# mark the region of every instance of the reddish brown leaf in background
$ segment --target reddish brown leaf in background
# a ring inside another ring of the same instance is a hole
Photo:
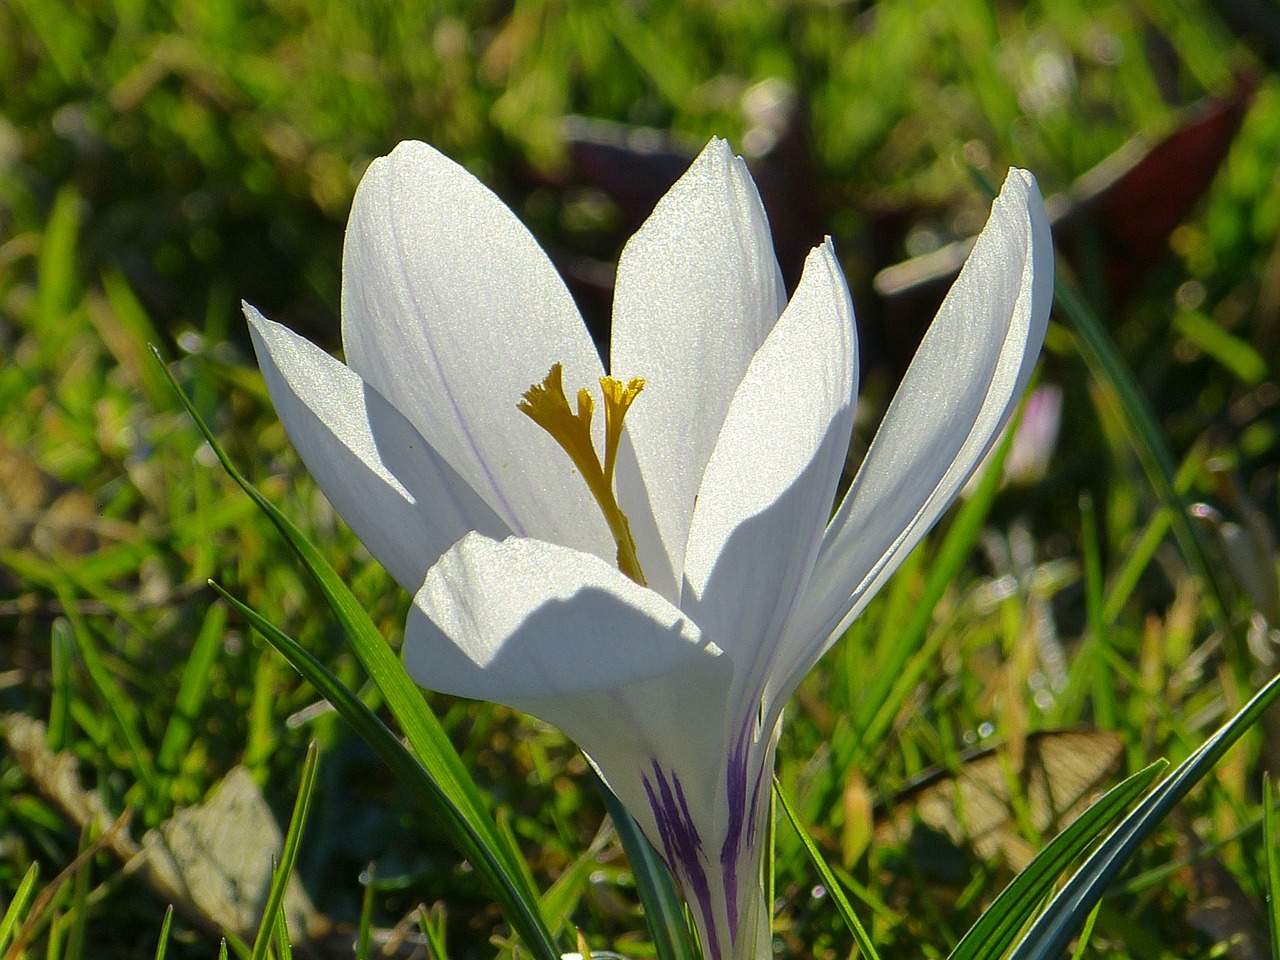
[[[1089,256],[1102,255],[1101,266],[1109,286],[1107,293],[1115,300],[1124,300],[1148,269],[1168,252],[1168,238],[1207,190],[1233,142],[1257,86],[1256,78],[1242,75],[1229,95],[1209,98],[1188,109],[1173,131],[1153,145],[1141,134],[1077,179],[1068,190],[1047,199],[1057,249],[1078,268],[1089,266],[1078,259],[1081,250],[1092,246]],[[885,323],[898,333],[907,328],[921,335],[959,271],[974,240],[966,239],[881,271],[875,278],[875,290],[884,299]],[[915,342],[907,345],[906,357],[913,355]]]
[[[1082,217],[1095,217],[1105,246],[1107,271],[1115,296],[1127,295],[1143,271],[1167,252],[1169,236],[1207,191],[1221,163],[1225,160],[1258,84],[1253,75],[1241,75],[1230,94],[1208,98],[1187,111],[1181,123],[1163,139],[1148,147],[1145,137],[1137,137],[1077,181],[1067,195],[1070,206],[1055,212],[1055,228],[1062,234],[1076,228]]]
[[[1058,249],[1079,268],[1083,249],[1097,257],[1111,298],[1123,301],[1152,265],[1167,253],[1169,236],[1207,190],[1233,142],[1258,84],[1254,75],[1242,75],[1228,94],[1208,98],[1187,109],[1177,126],[1155,144],[1141,134],[1078,179],[1069,189],[1047,200]],[[742,146],[758,185],[773,231],[778,258],[789,287],[795,285],[807,251],[831,231],[834,214],[846,201],[823,189],[812,164],[807,111],[795,93],[776,86],[759,98],[753,113],[749,92],[743,103],[751,124]],[[565,126],[571,164],[569,183],[598,186],[620,207],[623,237],[631,235],[693,159],[696,150],[664,132],[575,117]],[[973,243],[968,239],[952,243],[932,253],[878,270],[871,290],[857,289],[857,276],[851,271],[865,365],[883,362],[904,370]],[[556,259],[598,339],[605,339],[612,298],[613,265],[584,256],[562,255]],[[920,210],[897,209],[869,212],[874,242],[854,238],[842,248],[846,258],[852,245],[864,255],[859,262],[866,274],[885,265],[871,259],[895,248]]]

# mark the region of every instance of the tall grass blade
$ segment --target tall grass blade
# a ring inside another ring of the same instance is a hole
[[[960,507],[946,533],[926,579],[923,593],[916,604],[906,627],[884,650],[886,659],[879,663],[870,688],[860,700],[861,706],[854,723],[861,731],[859,739],[863,744],[881,744],[902,705],[916,687],[923,671],[935,664],[931,658],[920,657],[913,668],[908,666],[911,657],[920,650],[937,605],[970,556],[998,492],[1003,470],[1025,402],[1003,437],[995,447],[974,494]]]
[[[404,783],[410,792],[449,835],[457,848],[489,883],[513,926],[529,941],[519,924],[523,918],[516,910],[525,906],[513,889],[515,878],[504,870],[493,849],[476,833],[476,824],[465,817],[417,755],[405,747],[398,738],[360,699],[309,652],[256,612],[229,594],[215,582],[212,587],[264,637],[347,721],[361,738]],[[558,960],[557,951],[539,955],[549,960]],[[546,939],[549,951],[556,951],[548,933]],[[535,914],[537,924],[542,925],[541,915]]]
[[[819,874],[838,911],[862,952],[870,960],[879,960],[879,955],[872,940],[854,911],[838,879],[825,860],[787,799],[779,783],[775,777],[773,795],[787,817],[806,850],[810,860]]]
[[[265,960],[274,935],[277,923],[283,919],[283,905],[287,888],[295,866],[317,778],[318,764],[318,745],[313,741],[308,748],[301,772],[299,786],[289,826],[284,839],[279,863],[275,867],[264,911],[253,947],[252,960]]]
[[[1279,676],[1270,681],[1252,700],[1153,789],[1101,844],[1068,881],[1015,947],[1009,960],[1050,960],[1061,955],[1070,940],[1082,926],[1108,886],[1145,838],[1238,739],[1280,695]]]
[[[38,863],[33,862],[25,874],[3,916],[0,920],[0,950],[7,946],[16,926],[30,902],[39,873],[39,867]]]
[[[174,910],[174,908],[171,903],[166,910],[159,936],[154,960],[165,960],[169,943]]]
[[[1280,851],[1277,847],[1280,837],[1277,813],[1274,804],[1274,789],[1270,777],[1264,775],[1263,788],[1263,828],[1266,870],[1267,902],[1267,913],[1271,956],[1272,960],[1280,960]]]
[[[1144,792],[1169,764],[1161,759],[1132,775],[1105,793],[1042,849],[1036,856],[1008,885],[964,936],[950,955],[949,960],[996,960],[1001,957],[1052,889],[1061,873],[1073,861]]]
[[[658,960],[699,960],[682,905],[669,872],[624,806],[598,777],[593,777],[623,845],[646,918]]]
[[[226,608],[220,605],[212,605],[204,618],[184,667],[173,709],[163,735],[156,759],[156,767],[167,780],[178,772],[181,760],[191,743],[210,684],[210,674],[218,655],[221,651],[226,623]]]
[[[420,761],[421,774],[410,785],[422,787],[424,778],[432,784],[423,799],[454,826],[454,841],[488,881],[513,929],[524,939],[526,947],[541,960],[558,960],[559,951],[538,910],[536,894],[527,882],[518,851],[500,835],[476,786],[439,723],[427,707],[421,693],[345,583],[301,532],[236,469],[158,353],[153,350],[177,395],[226,471],[271,521],[315,581],[341,626],[356,656],[382,696]],[[297,655],[302,650],[290,641],[293,651],[285,656],[301,672]]]
[[[105,709],[105,714],[124,743],[133,762],[133,772],[149,796],[153,795],[156,782],[156,771],[143,735],[137,709],[132,701],[116,682],[83,620],[74,614],[74,598],[70,593],[60,588],[59,597],[68,613],[70,625],[66,635],[73,643],[94,693]]]
[[[360,877],[364,887],[361,900],[361,906],[358,920],[355,952],[356,960],[368,960],[371,955],[372,931],[372,916],[375,902],[376,884],[376,865],[371,863]]]
[[[274,933],[275,953],[275,960],[292,960],[292,949],[286,920],[283,911],[277,911]]]
[[[51,676],[51,700],[46,738],[49,748],[56,753],[66,746],[71,727],[71,705],[73,694],[71,687],[71,665],[74,642],[68,621],[63,618],[57,618],[51,628],[50,672]]]
[[[438,905],[436,909],[429,912],[425,905],[418,905],[418,926],[426,942],[429,960],[448,960],[448,953],[444,934],[445,926],[445,919],[442,907]]]
[[[1123,361],[1111,337],[1084,298],[1071,282],[1059,274],[1055,282],[1055,302],[1072,324],[1085,362],[1097,380],[1111,389],[1119,399],[1134,446],[1156,496],[1169,507],[1172,530],[1187,562],[1206,586],[1215,625],[1226,637],[1231,631],[1227,616],[1226,594],[1204,544],[1203,535],[1190,520],[1185,503],[1175,487],[1176,466],[1154,414]]]

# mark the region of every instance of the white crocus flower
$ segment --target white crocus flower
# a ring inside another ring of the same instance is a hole
[[[423,143],[406,143],[370,167],[355,196],[344,255],[343,332],[347,366],[247,306],[258,357],[277,409],[301,455],[338,511],[397,581],[415,595],[403,645],[407,670],[425,688],[508,704],[554,723],[579,744],[670,866],[689,902],[708,959],[769,956],[768,919],[760,873],[773,755],[783,705],[798,683],[929,529],[983,457],[1023,389],[1043,340],[1053,287],[1051,243],[1041,197],[1031,174],[1012,170],[968,262],[924,340],[846,497],[831,514],[852,425],[858,365],[850,294],[829,240],[810,254],[798,289],[787,303],[761,202],[744,162],[714,139],[626,246],[618,268],[609,367],[608,378],[571,297],[543,251],[503,203],[466,171]],[[592,419],[592,392],[599,383],[603,416]],[[575,414],[560,382],[578,394]]]

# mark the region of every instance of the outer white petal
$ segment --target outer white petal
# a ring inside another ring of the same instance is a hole
[[[354,372],[305,339],[267,318],[247,303],[244,308],[262,371],[277,411],[298,452],[330,501],[373,555],[404,588],[415,592],[432,563],[453,543],[471,529],[502,537],[509,531],[488,506],[426,442],[403,416]]]
[[[628,435],[634,453],[624,452],[619,464],[619,498],[629,514],[648,581],[655,589],[674,598],[695,496],[731,398],[747,366],[785,305],[785,293],[761,200],[744,162],[721,140],[713,139],[625,247],[618,268],[611,339],[611,372],[615,377],[645,377],[646,389],[627,415]]]
[[[658,849],[674,815],[685,832],[675,868],[701,871],[704,907],[712,925],[727,930],[725,890],[719,861],[726,749],[721,714],[732,680],[733,665],[680,611],[594,556],[538,541],[512,538],[500,543],[472,534],[451,549],[429,573],[408,620],[404,651],[405,666],[417,682],[428,688],[506,703],[556,724],[582,748]],[[670,803],[650,802],[665,792]]]
[[[574,482],[565,454],[545,432],[516,409],[525,389],[544,378],[555,361],[563,364],[566,390],[594,387],[603,368],[569,294],[545,254],[508,208],[472,175],[425,144],[407,142],[371,165],[356,193],[346,237],[343,277],[343,334],[348,364],[393,404],[515,531],[611,556],[613,545],[603,520],[580,482]]]
[[[810,642],[778,689],[784,697],[932,526],[982,458],[1016,404],[1032,372],[1045,335],[1054,286],[1052,242],[1044,206],[1033,176],[1015,168],[1009,175],[973,251],[923,341],[849,491],[825,537],[809,595],[805,598],[806,618],[794,627]]]
[[[725,805],[721,778],[726,750],[718,720],[732,680],[732,665],[727,657],[703,657],[661,676],[600,691],[585,692],[570,697],[526,699],[514,705],[556,725],[578,744],[676,874],[702,926],[719,927],[721,940],[729,940],[726,878],[719,858],[724,837],[717,830]],[[746,890],[747,896],[759,897],[759,891]]]
[[[720,437],[706,469],[689,532],[682,606],[734,660],[740,682],[752,686],[744,695],[760,698],[763,676],[794,603],[807,581],[829,516],[849,441],[856,390],[857,355],[852,302],[840,267],[829,241],[811,253],[793,299],[751,363],[729,407]]]
[[[528,698],[569,696],[648,680],[721,654],[718,648],[703,639],[697,627],[667,600],[640,586],[594,555],[538,540],[511,538],[501,542],[470,533],[440,558],[417,593],[406,627],[404,658],[409,673],[423,687],[457,695],[511,704]]]

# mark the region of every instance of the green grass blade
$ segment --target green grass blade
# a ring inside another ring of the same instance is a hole
[[[1280,851],[1277,847],[1277,843],[1280,839],[1277,822],[1277,814],[1274,804],[1274,790],[1269,776],[1264,776],[1263,787],[1263,828],[1267,882],[1267,910],[1272,960],[1280,960]]]
[[[277,912],[274,932],[275,952],[276,960],[292,960],[292,950],[286,920],[283,911]]]
[[[1235,742],[1280,695],[1280,676],[1269,682],[1245,707],[1218,730],[1146,796],[1072,876],[1019,942],[1010,956],[1011,960],[1050,960],[1059,956],[1102,897],[1107,887],[1144,839]]]
[[[1168,765],[1166,761],[1158,761],[1132,775],[1105,793],[1042,849],[1036,856],[1008,885],[964,936],[950,955],[949,960],[994,960],[1002,956],[1014,939],[1049,893],[1064,869],[1073,861],[1142,794]]]
[[[595,777],[601,795],[623,845],[644,911],[658,960],[700,960],[689,929],[682,903],[667,869],[624,806],[599,778]]]
[[[825,860],[787,799],[779,783],[775,777],[773,794],[778,804],[782,808],[803,845],[811,861],[818,872],[839,913],[864,955],[871,960],[879,960],[879,955],[868,933],[856,915],[839,881]]]
[[[91,685],[112,724],[124,743],[133,761],[133,770],[148,796],[154,795],[156,772],[140,726],[140,720],[132,701],[115,681],[87,627],[77,616],[71,615],[67,635],[74,644]],[[68,612],[74,609],[73,596],[60,591],[60,598]]]
[[[173,906],[171,903],[166,910],[158,940],[155,956],[155,960],[165,960],[169,943],[174,910]]]
[[[409,741],[433,786],[428,796],[433,799],[442,798],[467,827],[454,838],[470,837],[472,849],[463,851],[470,857],[480,854],[477,864],[491,884],[509,922],[537,958],[557,960],[560,953],[538,910],[536,892],[527,884],[519,853],[500,835],[476,786],[436,718],[427,707],[421,693],[347,586],[300,531],[236,469],[168,368],[161,363],[170,383],[226,471],[272,522],[315,581],[342,627],[351,647]]]
[[[371,863],[360,877],[364,887],[361,900],[361,907],[358,920],[355,953],[356,960],[367,960],[371,957],[372,929],[372,916],[375,902],[376,884],[376,865]]]
[[[61,618],[54,621],[51,631],[51,663],[50,667],[52,692],[46,738],[50,750],[56,753],[66,746],[70,730],[70,714],[72,697],[71,682],[71,665],[74,642],[68,621]]]
[[[1157,497],[1170,508],[1172,529],[1186,560],[1206,586],[1215,625],[1226,637],[1231,634],[1224,591],[1199,531],[1191,521],[1182,498],[1175,488],[1175,462],[1165,442],[1155,416],[1120,356],[1114,342],[1080,292],[1060,272],[1055,281],[1055,302],[1072,324],[1083,358],[1095,377],[1113,391],[1119,400],[1134,447]]]
[[[39,873],[39,867],[38,863],[33,862],[26,872],[15,893],[13,898],[0,921],[0,949],[6,948],[13,933],[14,929],[30,901]]]
[[[227,615],[226,608],[220,605],[212,605],[204,618],[183,671],[173,709],[163,735],[156,759],[156,766],[163,776],[170,778],[177,773],[182,757],[190,745],[194,736],[196,719],[200,716],[210,682],[210,672],[222,648]]]
[[[355,731],[404,783],[411,793],[450,836],[455,846],[488,882],[512,925],[530,945],[532,933],[545,929],[540,914],[530,910],[513,874],[507,871],[492,847],[481,836],[475,823],[466,817],[418,756],[407,748],[362,702],[310,653],[256,612],[229,594],[215,583],[211,583],[214,589],[262,635],[352,726]],[[547,932],[543,956],[547,960],[557,960],[559,953]]]
[[[1071,960],[1082,960],[1089,943],[1101,906],[1100,902],[1091,910],[1081,931],[1075,948],[1072,953]]]
[[[946,533],[926,580],[924,590],[905,629],[884,648],[885,659],[878,664],[872,685],[860,702],[855,724],[861,730],[860,743],[881,745],[900,708],[915,688],[924,671],[936,665],[932,657],[919,657],[911,667],[908,662],[921,648],[937,605],[970,556],[998,492],[1004,465],[1025,405],[1024,400],[1005,435],[996,446],[974,494],[962,504]]]
[[[45,355],[56,355],[73,326],[64,322],[76,303],[77,276],[75,263],[80,227],[81,201],[73,186],[65,186],[57,195],[44,232],[38,258],[39,283],[37,290],[36,317]]]
[[[299,786],[289,826],[284,839],[280,860],[274,869],[272,881],[253,948],[252,960],[265,960],[278,923],[283,920],[283,904],[289,881],[292,876],[312,799],[318,771],[318,745],[313,741],[308,748],[301,773]]]
[[[418,926],[426,941],[429,960],[448,960],[448,955],[444,932],[445,924],[442,909],[438,910],[435,919],[423,904],[418,909]]]

